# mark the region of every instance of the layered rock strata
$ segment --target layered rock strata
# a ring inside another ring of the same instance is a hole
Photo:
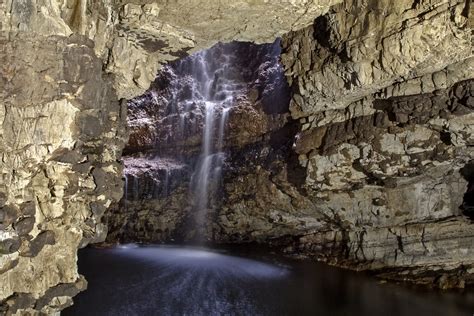
[[[365,3],[355,1],[333,6],[329,13],[316,19],[314,26],[284,36],[282,60],[293,93],[290,109],[293,118],[299,120],[301,127],[295,138],[293,149],[298,155],[299,166],[305,168],[304,181],[299,185],[293,185],[289,168],[281,168],[277,176],[266,176],[264,171],[256,169],[240,175],[243,184],[232,188],[230,196],[236,204],[225,207],[218,226],[224,231],[224,240],[263,240],[287,246],[289,252],[310,254],[330,263],[354,268],[381,271],[386,277],[413,280],[422,275],[422,282],[447,287],[452,286],[461,287],[471,282],[473,229],[470,220],[464,214],[468,208],[470,178],[463,170],[472,161],[473,123],[473,65],[468,2],[429,4],[421,2],[401,7],[382,2]],[[257,198],[241,199],[252,191],[261,191]],[[366,12],[360,9],[365,4],[372,9]],[[383,272],[392,267],[396,273]]]

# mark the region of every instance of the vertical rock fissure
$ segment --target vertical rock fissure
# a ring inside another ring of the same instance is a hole
[[[474,220],[474,161],[472,161],[467,164],[460,170],[461,174],[467,182],[467,189],[463,197],[463,202],[460,207],[462,210],[464,215],[468,217],[472,220]]]

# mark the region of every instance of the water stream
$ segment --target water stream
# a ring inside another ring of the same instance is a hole
[[[216,50],[203,50],[173,64],[173,71],[177,74],[177,78],[169,82],[169,88],[172,92],[168,102],[171,106],[171,113],[179,114],[178,127],[181,130],[177,133],[186,137],[187,133],[186,129],[202,130],[201,150],[195,164],[190,183],[190,202],[194,219],[194,228],[197,232],[196,239],[204,239],[205,221],[209,206],[209,200],[218,188],[222,167],[225,157],[224,153],[226,124],[231,108],[234,104],[236,97],[241,91],[243,87],[240,78],[236,73],[233,61],[232,50]],[[201,115],[202,120],[190,120],[196,112]],[[183,86],[183,78],[189,83]],[[201,126],[190,126],[198,124]]]
[[[195,216],[197,229],[201,231],[204,227],[208,206],[209,195],[213,193],[211,183],[219,183],[220,172],[225,156],[223,152],[225,126],[230,107],[233,106],[235,94],[239,87],[239,84],[229,77],[229,68],[232,67],[229,56],[222,54],[219,63],[212,63],[211,59],[215,57],[209,55],[209,51],[203,51],[189,57],[186,66],[197,82],[196,89],[192,94],[193,99],[203,101],[205,117],[203,123],[202,145],[200,154],[191,181],[191,192],[193,200],[193,212]],[[202,237],[203,233],[202,231],[199,236]]]

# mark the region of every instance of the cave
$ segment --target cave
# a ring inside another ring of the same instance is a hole
[[[474,283],[473,162],[474,156],[474,92],[472,44],[472,7],[469,1],[406,2],[353,0],[305,1],[274,1],[50,0],[9,0],[0,2],[0,315],[299,315],[332,314],[379,315],[391,310],[400,315],[471,314],[474,307],[471,294]]]

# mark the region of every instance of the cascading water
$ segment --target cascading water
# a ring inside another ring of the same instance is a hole
[[[288,111],[289,93],[282,69],[278,62],[280,51],[280,44],[278,40],[271,44],[259,45],[237,42],[216,45],[207,50],[199,52],[164,66],[148,91],[143,95],[129,101],[127,118],[131,133],[129,142],[124,152],[126,191],[121,207],[109,227],[117,227],[117,235],[126,240],[131,236],[138,235],[140,240],[177,240],[201,242],[210,235],[210,213],[217,215],[223,202],[224,190],[224,170],[232,170],[234,163],[230,160],[237,148],[261,140],[264,135],[285,120],[277,116]],[[125,230],[121,225],[124,220],[130,224]]]
[[[223,163],[225,158],[224,149],[226,122],[237,96],[243,87],[239,74],[233,69],[232,58],[223,51],[218,54],[212,54],[208,51],[203,51],[177,62],[176,71],[189,77],[190,84],[183,89],[177,81],[175,85],[171,82],[172,97],[169,101],[179,118],[180,135],[186,135],[186,129],[191,124],[200,124],[200,129],[193,125],[193,130],[202,130],[201,149],[191,178],[190,191],[190,199],[196,233],[195,238],[203,240],[205,220],[209,206],[210,196],[214,194],[218,188]],[[202,119],[189,122],[189,118],[198,107]],[[183,97],[183,90],[188,90],[185,97]]]
[[[216,69],[209,69],[206,58],[207,54],[204,52],[197,56],[196,71],[202,71],[204,80],[201,84],[204,90],[202,95],[205,99],[204,103],[205,117],[204,121],[201,153],[192,178],[191,186],[194,202],[195,217],[198,230],[203,228],[208,206],[208,201],[211,188],[211,183],[219,183],[220,172],[224,158],[223,148],[225,125],[229,109],[233,103],[233,82],[226,77],[226,67],[228,67],[228,58],[224,58],[225,62]]]

